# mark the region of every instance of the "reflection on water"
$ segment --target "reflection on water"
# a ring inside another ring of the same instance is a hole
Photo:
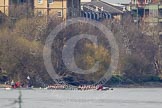
[[[116,89],[113,91],[63,91],[43,90],[22,90],[22,108],[70,108],[82,108],[80,107],[88,108],[92,108],[90,107],[97,108],[157,108],[162,107],[162,98],[161,93],[162,95],[162,89]],[[0,108],[19,108],[19,104],[17,102],[15,105],[14,101],[18,99],[19,95],[19,91],[17,90],[9,90],[11,91],[0,90]]]

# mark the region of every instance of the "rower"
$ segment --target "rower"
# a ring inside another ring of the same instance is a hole
[[[11,82],[11,87],[14,88],[15,88],[15,83],[13,79]]]

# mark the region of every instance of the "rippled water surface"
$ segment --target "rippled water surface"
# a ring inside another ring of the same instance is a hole
[[[151,89],[125,89],[117,88],[119,89],[115,89],[112,91],[64,91],[44,90],[22,90],[22,103],[21,108],[162,108],[162,89],[153,88]],[[17,90],[0,90],[0,108],[18,108],[20,107],[18,103],[17,103],[19,95],[19,91]]]

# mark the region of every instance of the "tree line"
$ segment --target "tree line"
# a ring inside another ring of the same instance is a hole
[[[26,18],[26,17],[17,18],[14,22],[10,19],[6,19],[0,26],[0,82],[4,82],[12,79],[23,82],[26,82],[26,77],[30,76],[34,85],[39,85],[44,86],[47,84],[53,84],[53,81],[47,72],[44,63],[42,55],[43,55],[43,48],[47,37],[50,33],[56,26],[62,22],[62,19],[60,19],[55,16],[49,16],[48,20],[47,17],[43,16],[31,16]],[[92,26],[85,23],[78,23],[69,26],[61,31],[53,42],[52,49],[52,62],[56,72],[68,83],[76,85],[83,84],[92,84],[99,80],[105,73],[108,68],[109,68],[111,56],[111,49],[109,43],[107,42],[103,33],[95,27]],[[112,20],[105,20],[99,23],[103,24],[112,31],[117,41],[120,51],[119,63],[117,72],[113,73],[113,78],[108,82],[112,83],[116,83],[119,81],[122,83],[141,83],[147,81],[160,81],[161,73],[161,54],[159,50],[160,41],[159,38],[159,30],[162,28],[158,25],[151,26],[147,23],[138,25],[133,22],[131,17],[128,16],[123,18],[122,22],[116,22]],[[66,41],[74,36],[82,33],[97,36],[99,42],[97,47],[90,41],[86,39],[79,41],[75,47],[75,59],[77,66],[85,70],[91,68],[98,61],[100,62],[98,72],[87,75],[79,75],[69,71],[64,64],[62,60],[62,52],[64,45]]]

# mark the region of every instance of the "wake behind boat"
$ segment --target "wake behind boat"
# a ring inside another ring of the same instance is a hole
[[[101,85],[96,85],[98,86],[94,85],[87,85],[73,86],[67,85],[57,84],[53,84],[55,85],[51,85],[46,88],[46,89],[51,90],[81,90],[79,91],[91,90],[104,91],[113,90],[113,88],[107,87],[105,87]]]

